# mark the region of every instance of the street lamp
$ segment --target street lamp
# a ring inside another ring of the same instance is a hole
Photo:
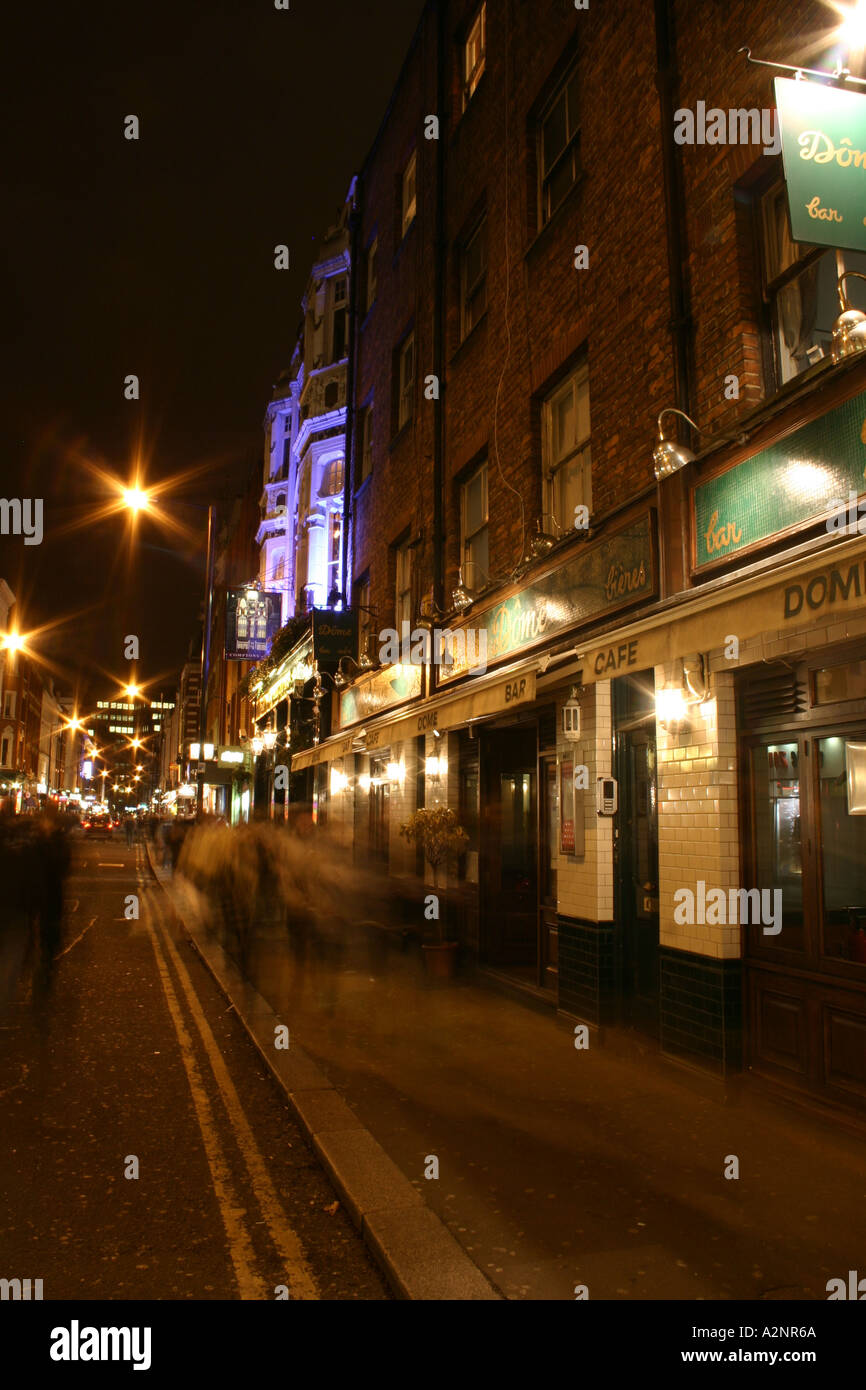
[[[150,504],[150,494],[145,490],[136,485],[122,490],[122,495],[124,506],[135,515],[140,511],[148,511]]]

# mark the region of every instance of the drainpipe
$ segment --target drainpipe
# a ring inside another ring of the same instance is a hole
[[[661,116],[661,144],[670,308],[670,329],[672,344],[675,397],[677,407],[692,418],[692,325],[684,266],[687,252],[685,233],[685,207],[678,150],[674,140],[674,116],[677,93],[676,52],[672,0],[655,0],[655,22],[657,57],[656,81]],[[681,469],[665,486],[678,488],[680,509],[683,581],[688,573],[686,509],[688,499]],[[660,592],[663,599],[668,591],[661,498],[661,484],[657,489],[659,524],[662,529],[660,552]]]
[[[342,586],[344,607],[352,603],[351,578],[352,549],[350,545],[350,525],[354,519],[352,511],[352,490],[355,468],[355,389],[357,338],[357,307],[359,276],[358,250],[361,216],[360,196],[362,187],[360,176],[355,176],[352,189],[352,207],[349,218],[350,244],[348,360],[347,367],[343,526],[342,543]]]
[[[439,138],[436,144],[436,179],[434,309],[433,369],[439,383],[439,398],[435,405],[433,489],[434,506],[433,529],[433,575],[434,603],[441,612],[445,610],[444,592],[445,574],[445,487],[444,466],[445,444],[445,395],[444,328],[447,255],[445,228],[445,164],[447,140],[445,126],[447,107],[447,57],[449,53],[446,0],[437,0],[437,110],[439,117]]]

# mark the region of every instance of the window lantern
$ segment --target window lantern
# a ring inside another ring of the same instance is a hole
[[[567,742],[578,742],[581,736],[580,721],[579,687],[575,686],[571,689],[569,697],[562,709],[562,728],[564,737]]]

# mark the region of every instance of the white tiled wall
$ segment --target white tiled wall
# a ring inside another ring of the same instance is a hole
[[[557,700],[557,755],[574,759],[575,764],[585,764],[588,769],[588,790],[575,793],[577,803],[582,800],[585,830],[585,853],[582,857],[557,856],[558,911],[564,915],[595,921],[611,921],[613,916],[613,820],[596,814],[595,790],[597,777],[611,774],[612,738],[611,682],[603,681],[587,687],[581,698],[581,739],[579,743],[566,743],[562,734],[561,708],[568,695],[566,690]]]
[[[660,928],[660,944],[716,958],[731,958],[740,955],[740,925],[678,924],[674,919],[676,890],[684,888],[697,895],[697,881],[703,881],[707,889],[740,887],[735,710],[733,672],[717,671],[711,680],[710,699],[702,705],[689,706],[688,720],[674,732],[657,725]],[[656,689],[680,680],[681,664],[656,667]]]

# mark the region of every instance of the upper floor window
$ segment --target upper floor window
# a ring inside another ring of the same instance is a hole
[[[486,3],[483,3],[478,11],[469,31],[467,38],[463,46],[463,109],[465,110],[475,91],[485,68],[486,46]]]
[[[333,339],[332,361],[340,361],[346,356],[347,334],[347,313],[348,309],[347,294],[347,281],[344,276],[333,280]]]
[[[547,513],[553,517],[561,533],[568,533],[575,525],[575,507],[583,504],[591,513],[590,421],[588,367],[583,363],[545,399],[542,406],[542,445]]]
[[[560,85],[540,120],[538,164],[540,175],[540,206],[542,224],[547,222],[562,202],[576,181],[580,172],[579,156],[578,95],[577,73],[575,68]]]
[[[335,590],[339,593],[340,589],[342,525],[342,514],[336,510],[331,510],[328,516],[328,541],[326,591],[329,603]]]
[[[372,405],[368,405],[361,413],[359,433],[359,463],[357,487],[372,473]]]
[[[8,691],[4,693],[4,717],[14,717],[15,711],[15,692]]]
[[[487,298],[486,218],[482,218],[461,248],[460,257],[460,308],[461,340],[467,336],[486,310]]]
[[[486,460],[461,487],[461,562],[464,582],[470,590],[482,589],[489,579],[489,545],[488,466]]]
[[[828,355],[834,320],[838,316],[837,276],[844,269],[866,273],[866,253],[839,251],[793,242],[790,233],[786,185],[783,179],[771,188],[761,200],[761,225],[763,249],[763,277],[764,299],[769,307],[777,380],[780,386]],[[863,307],[862,284],[851,278],[842,285],[855,307]]]
[[[397,416],[397,428],[400,429],[412,419],[414,402],[415,369],[414,332],[410,332],[404,340],[398,351],[397,374],[398,403]]]
[[[353,604],[358,612],[358,627],[359,657],[365,654],[372,654],[372,645],[375,634],[375,616],[370,610],[370,584],[369,575],[365,575],[355,582],[353,593]]]
[[[416,214],[416,186],[417,150],[413,152],[403,172],[402,181],[401,212],[401,236],[405,236]]]
[[[329,463],[324,480],[324,486],[320,495],[325,496],[332,496],[342,493],[344,482],[344,460],[341,456]]]
[[[377,273],[376,264],[378,245],[378,238],[375,238],[367,251],[366,260],[365,311],[369,311],[376,299],[377,291]]]
[[[411,628],[412,616],[412,552],[408,539],[395,546],[395,628],[400,634],[402,622],[407,622]]]

